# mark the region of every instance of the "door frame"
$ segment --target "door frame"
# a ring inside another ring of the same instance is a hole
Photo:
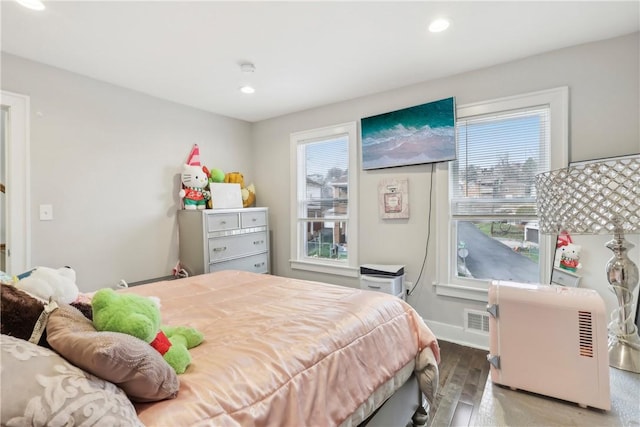
[[[5,144],[6,200],[4,216],[6,229],[6,246],[7,252],[6,267],[7,273],[14,275],[24,272],[31,266],[31,257],[30,186],[30,96],[4,91],[0,91],[0,105],[8,109]]]

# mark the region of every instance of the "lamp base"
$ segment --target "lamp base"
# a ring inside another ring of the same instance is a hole
[[[618,306],[611,315],[612,320],[609,325],[609,338],[608,342],[610,366],[635,373],[640,373],[640,338],[634,321],[635,307],[633,299],[633,293],[639,282],[639,274],[638,267],[628,258],[627,251],[635,246],[624,239],[622,230],[619,226],[614,233],[614,239],[606,243],[606,247],[612,250],[613,256],[607,263],[606,270],[610,288],[616,296],[618,301]]]
[[[609,358],[610,366],[619,369],[629,371],[635,373],[640,373],[640,337],[636,334],[633,340],[628,340],[633,342],[619,340],[617,336],[610,336],[608,346]]]

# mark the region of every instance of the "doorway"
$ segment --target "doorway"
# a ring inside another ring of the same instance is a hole
[[[7,121],[8,111],[3,105],[0,109],[0,212],[2,212],[2,221],[0,221],[0,271],[6,271],[7,260],[6,251],[6,231],[7,225],[5,220],[6,216],[6,210],[7,206],[6,199],[6,188],[5,183],[7,182],[6,175],[6,154],[7,150],[6,145],[6,137]]]
[[[11,275],[17,275],[29,269],[31,264],[30,229],[30,213],[29,204],[30,198],[29,141],[29,118],[30,100],[28,96],[8,92],[0,91],[0,133],[1,153],[0,182],[3,190],[0,194],[0,243],[4,245],[0,250],[1,254],[2,270]]]

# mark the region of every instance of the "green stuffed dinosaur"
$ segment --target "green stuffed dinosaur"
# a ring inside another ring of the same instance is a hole
[[[203,335],[195,329],[190,327],[175,327],[161,326],[161,319],[159,306],[153,299],[133,294],[118,293],[111,289],[105,288],[95,293],[92,299],[93,321],[96,330],[103,331],[119,332],[134,336],[148,343],[161,353],[170,366],[179,374],[183,374],[191,362],[191,357],[188,350],[200,344],[203,340]]]

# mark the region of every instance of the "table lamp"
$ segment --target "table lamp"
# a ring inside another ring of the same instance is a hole
[[[635,321],[635,303],[633,294],[639,280],[638,268],[629,258],[626,252],[635,246],[624,239],[624,233],[640,233],[640,154],[626,157],[573,165],[565,168],[536,175],[537,204],[540,232],[544,234],[557,234],[564,230],[572,234],[612,234],[614,238],[605,244],[613,253],[613,257],[606,263],[606,273],[610,288],[617,297],[618,306],[610,316],[608,345],[610,366],[640,374],[640,339]]]

